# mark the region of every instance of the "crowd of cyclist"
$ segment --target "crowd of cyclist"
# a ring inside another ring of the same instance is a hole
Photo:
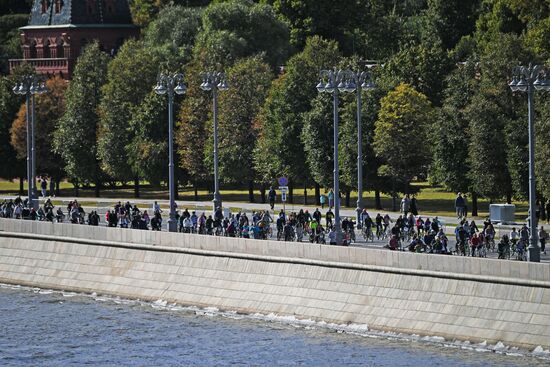
[[[525,225],[518,230],[514,227],[509,234],[502,235],[499,242],[495,243],[496,231],[490,220],[485,221],[480,231],[475,222],[466,220],[462,211],[457,211],[460,221],[454,232],[456,244],[451,246],[442,222],[437,217],[431,218],[418,216],[416,202],[405,196],[401,203],[401,214],[394,222],[387,213],[382,216],[379,212],[373,219],[365,208],[359,216],[362,237],[366,242],[387,241],[386,248],[421,253],[454,254],[465,256],[486,257],[488,252],[497,252],[499,258],[525,260],[529,237],[529,228]],[[245,212],[231,213],[218,208],[210,215],[186,209],[176,214],[179,232],[258,239],[276,239],[282,241],[301,241],[305,239],[311,242],[336,244],[337,236],[331,204],[323,216],[318,208],[311,214],[307,209],[289,213],[281,210],[273,217],[268,210],[253,211],[250,215]],[[56,222],[66,222],[98,226],[102,220],[95,209],[87,214],[77,200],[69,202],[65,213],[61,207],[55,207],[49,199],[37,210],[29,206],[29,202],[18,197],[13,200],[4,200],[0,205],[0,217]],[[155,201],[150,211],[142,210],[128,202],[123,205],[120,201],[105,213],[104,221],[108,227],[116,227],[160,231],[163,223],[162,210],[159,204]],[[341,222],[342,243],[347,246],[356,241],[355,221],[345,216]],[[541,251],[545,253],[545,245],[549,235],[541,227],[539,234]]]

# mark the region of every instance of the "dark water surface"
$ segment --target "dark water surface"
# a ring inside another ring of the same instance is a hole
[[[373,333],[360,326],[340,326],[261,315],[238,315],[234,313],[169,305],[161,301],[150,303],[89,295],[83,295],[1,285],[0,290],[0,366],[186,366],[406,366],[550,366],[550,356],[542,350],[535,355],[528,351],[515,350],[501,345],[493,346],[448,342],[434,338]]]

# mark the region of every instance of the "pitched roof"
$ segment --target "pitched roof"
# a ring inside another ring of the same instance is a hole
[[[29,26],[45,26],[66,25],[70,24],[79,25],[124,24],[131,25],[132,21],[128,1],[123,0],[35,0],[34,1],[29,22]]]

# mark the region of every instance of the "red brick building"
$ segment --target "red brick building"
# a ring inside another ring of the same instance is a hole
[[[88,43],[94,40],[98,40],[103,50],[111,54],[115,53],[125,39],[138,35],[138,28],[132,24],[128,0],[35,0],[32,9],[28,26],[21,28],[21,42],[23,53],[23,59],[10,60],[10,70],[24,62],[30,63],[39,74],[54,75],[60,75],[66,79],[70,79],[77,59],[82,48]]]

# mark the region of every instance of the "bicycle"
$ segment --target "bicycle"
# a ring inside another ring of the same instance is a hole
[[[480,246],[478,250],[478,257],[486,258],[487,257],[487,253],[486,246]]]
[[[462,256],[470,256],[470,248],[466,243],[466,241],[459,241],[456,248],[457,254],[461,255]],[[478,254],[479,252],[481,250],[478,250]]]
[[[362,235],[366,243],[367,242],[374,242],[374,235],[371,227],[363,226],[362,231]]]

